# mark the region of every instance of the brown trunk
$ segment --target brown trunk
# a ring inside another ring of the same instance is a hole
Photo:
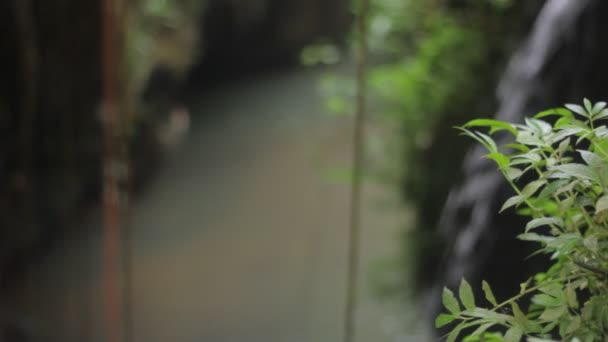
[[[117,342],[124,341],[125,335],[123,289],[121,246],[122,216],[125,207],[126,197],[121,187],[125,184],[127,164],[124,128],[125,101],[124,90],[125,80],[120,78],[124,74],[124,41],[125,3],[121,0],[107,0],[103,2],[102,35],[102,102],[103,134],[103,260],[104,292],[104,318],[105,342]]]

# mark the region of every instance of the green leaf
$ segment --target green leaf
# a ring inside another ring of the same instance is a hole
[[[500,212],[502,212],[507,209],[522,202],[525,198],[519,195],[516,195],[506,200],[502,207],[501,206]]]
[[[513,326],[506,332],[504,338],[504,342],[519,342],[521,339],[523,335],[523,330],[521,327],[517,326]]]
[[[506,130],[510,132],[515,136],[517,135],[517,131],[514,126],[506,122],[496,120],[492,119],[474,119],[465,124],[463,127],[486,127],[490,128],[490,135],[497,131]]]
[[[524,233],[526,234],[521,234],[517,236],[518,239],[526,241],[534,241],[547,243],[551,241],[555,240],[555,237],[541,235],[534,233]]]
[[[589,166],[592,168],[597,169],[602,169],[606,168],[607,164],[602,157],[592,152],[584,150],[578,150],[578,151],[581,155],[583,159],[587,164]]]
[[[594,218],[599,222],[603,221],[607,219],[608,219],[608,195],[603,195],[605,196],[600,197],[595,204],[595,213]]]
[[[475,140],[481,144],[483,146],[490,152],[497,152],[497,148],[495,142],[490,138],[486,134],[484,138],[482,133],[478,132],[474,132],[462,127],[455,127],[460,130],[461,130],[463,135],[467,136]]]
[[[584,128],[576,127],[568,127],[555,132],[551,137],[551,143],[555,143],[573,135],[575,135],[585,130]]]
[[[552,115],[556,115],[569,118],[572,118],[573,116],[572,112],[570,110],[563,108],[552,108],[554,109],[550,109],[543,111],[542,111],[535,115],[534,117],[539,119],[548,116]]]
[[[500,169],[504,169],[508,168],[510,160],[507,156],[499,152],[495,152],[488,154],[484,157],[493,160],[496,162]]]
[[[544,185],[546,184],[546,180],[542,179],[534,181],[533,181],[529,183],[522,189],[521,194],[524,198],[527,198],[533,195],[539,189]]]
[[[512,316],[507,315],[499,313],[483,308],[475,307],[475,308],[466,312],[468,316],[489,320],[495,322],[499,324],[504,324],[508,321],[512,319]]]
[[[559,307],[563,305],[563,301],[559,298],[546,294],[538,294],[534,296],[533,295],[532,302],[534,303],[545,307],[546,308],[554,308]]]
[[[553,283],[545,286],[540,287],[539,290],[541,292],[557,298],[563,297],[563,290],[562,286],[558,283]]]
[[[558,319],[567,312],[567,306],[565,305],[560,305],[562,306],[554,307],[547,307],[539,317],[539,320],[546,322],[548,322],[553,321]]]
[[[481,325],[470,335],[473,336],[479,336],[485,333],[487,329],[488,329],[494,325],[496,324],[494,323],[486,323]]]
[[[582,106],[574,104],[566,104],[565,107],[575,113],[585,117],[586,117],[587,119],[588,115],[586,111]]]
[[[462,303],[466,309],[470,310],[475,308],[475,302],[473,292],[471,287],[469,283],[464,279],[462,279],[459,288],[459,296]]]
[[[476,132],[486,143],[488,145],[486,145],[488,149],[491,153],[495,153],[498,152],[498,149],[496,144],[494,140],[489,136],[480,132]]]
[[[537,152],[531,151],[526,153],[514,156],[513,158],[516,159],[523,159],[528,161],[537,162],[541,161],[543,159],[542,158]]]
[[[445,314],[441,314],[436,318],[435,322],[435,326],[436,328],[440,328],[454,321],[457,318],[453,315]]]
[[[591,111],[594,116],[601,112],[606,106],[608,104],[605,102],[596,102]]]
[[[565,164],[556,166],[549,168],[550,172],[551,171],[557,172],[551,175],[552,178],[567,178],[571,177],[597,181],[597,176],[589,166],[582,164],[574,163]]]
[[[598,120],[603,118],[608,117],[608,109],[604,109],[602,110],[594,116],[594,120]]]
[[[566,335],[569,335],[573,333],[580,328],[582,322],[581,321],[581,317],[579,316],[575,316],[574,318],[570,319],[565,332]]]
[[[516,302],[512,302],[511,305],[512,310],[514,315],[515,321],[518,325],[525,326],[527,325],[528,321],[527,317],[525,315],[522,311],[518,304]]]
[[[559,342],[551,339],[547,339],[534,337],[527,337],[527,342]]]
[[[545,144],[542,139],[541,139],[535,134],[531,132],[524,131],[519,133],[517,136],[516,141],[522,144],[534,146],[541,146],[545,145]]]
[[[505,176],[510,180],[514,180],[520,177],[523,173],[524,172],[520,169],[512,167],[509,167],[505,169]]]
[[[535,228],[545,225],[555,225],[562,228],[564,223],[562,218],[556,217],[544,217],[540,218],[534,219],[528,222],[525,228],[526,233]]]
[[[446,342],[455,342],[457,338],[460,333],[460,331],[464,328],[457,329],[459,328],[455,328],[449,333],[447,337]]]
[[[496,298],[495,297],[492,291],[490,285],[486,282],[488,281],[483,280],[482,283],[482,288],[485,295],[485,297],[492,305],[496,306],[497,304]]]
[[[442,301],[445,308],[450,312],[455,315],[458,315],[460,312],[460,306],[452,291],[447,288],[444,288],[442,296]]]
[[[514,143],[509,143],[511,144],[506,144],[502,146],[505,148],[506,148],[521,152],[525,153],[530,151],[530,148],[527,146],[522,144]]]
[[[584,103],[585,111],[588,113],[592,113],[593,106],[590,100],[586,98],[584,98],[583,103]]]

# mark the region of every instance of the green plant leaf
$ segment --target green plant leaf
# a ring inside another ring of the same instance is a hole
[[[605,102],[596,102],[591,111],[593,115],[597,115],[599,113],[606,107],[607,103]]]
[[[520,177],[523,173],[524,172],[520,169],[512,167],[508,167],[505,169],[505,173],[506,177],[510,180],[514,180]]]
[[[495,322],[499,324],[504,324],[508,321],[514,317],[508,315],[499,313],[483,308],[476,307],[473,309],[467,311],[467,315],[472,316],[470,317],[475,317],[488,320]]]
[[[573,115],[571,111],[565,108],[552,108],[554,109],[550,109],[537,113],[534,117],[539,119],[548,116],[553,115],[557,115],[562,117],[566,117],[573,118]]]
[[[526,233],[535,228],[545,225],[555,225],[562,228],[564,223],[562,218],[556,217],[544,217],[540,218],[534,219],[528,222],[525,228]]]
[[[504,169],[508,168],[510,160],[508,157],[503,154],[499,152],[495,152],[488,154],[484,157],[493,160],[496,162],[500,169]]]
[[[539,291],[545,294],[547,294],[553,297],[559,298],[563,296],[563,289],[561,285],[557,283],[551,283],[553,284],[548,284],[539,288]]]
[[[583,103],[584,103],[585,111],[588,113],[592,113],[593,108],[592,104],[590,100],[586,98],[584,98]]]
[[[608,109],[604,109],[602,110],[594,116],[594,120],[597,120],[602,119],[608,117]]]
[[[546,184],[546,180],[542,179],[538,180],[536,180],[529,183],[522,189],[521,194],[524,198],[527,198],[531,196],[539,190],[542,186]]]
[[[599,222],[604,221],[608,218],[608,195],[603,195],[605,196],[600,197],[595,204],[595,214],[594,216],[595,220]]]
[[[582,164],[574,163],[565,164],[556,166],[550,168],[550,171],[556,172],[551,175],[552,178],[578,178],[590,180],[594,181],[598,181],[598,177],[589,166]]]
[[[546,322],[548,322],[553,321],[558,319],[562,316],[567,313],[567,306],[565,305],[560,305],[562,306],[552,307],[547,307],[539,317],[539,320]]]
[[[583,159],[587,164],[589,166],[594,169],[605,169],[608,165],[604,159],[600,156],[592,152],[584,150],[578,150],[578,151]]]
[[[473,292],[471,287],[469,283],[464,279],[462,279],[459,288],[459,296],[462,303],[466,309],[470,310],[475,308],[475,302]]]
[[[501,121],[493,119],[474,119],[465,124],[463,127],[486,127],[490,128],[490,135],[497,131],[506,130],[510,132],[515,136],[517,135],[517,131],[514,126],[506,122]]]
[[[513,302],[512,301],[511,306],[515,320],[515,321],[518,325],[525,326],[528,324],[528,320],[526,316],[522,311],[517,302]]]
[[[517,236],[519,240],[530,241],[534,241],[547,243],[551,241],[555,240],[555,237],[548,236],[536,234],[537,233],[524,233],[526,234],[521,234]]]
[[[506,200],[502,207],[501,206],[500,212],[502,212],[507,209],[524,201],[525,198],[519,195],[515,195]]]
[[[458,315],[460,312],[460,306],[452,291],[447,288],[444,288],[442,296],[442,301],[445,308],[450,312],[455,315]]]
[[[585,117],[588,118],[588,115],[586,111],[582,106],[574,104],[566,104],[565,107],[575,113]]]
[[[522,144],[534,146],[541,146],[545,145],[545,142],[534,133],[525,131],[520,131],[517,136],[517,137],[516,141]]]
[[[447,314],[441,314],[436,318],[435,322],[435,326],[436,328],[440,328],[454,321],[457,318],[453,315]]]
[[[555,132],[551,137],[551,143],[556,143],[563,140],[564,139],[573,135],[575,135],[585,130],[584,128],[576,127],[568,127]]]
[[[482,283],[482,288],[485,295],[485,297],[492,305],[496,306],[497,304],[496,298],[495,297],[492,291],[490,285],[486,282],[488,281],[483,280]]]
[[[479,336],[483,334],[491,327],[495,325],[495,323],[493,323],[489,322],[491,323],[486,323],[479,326],[471,335],[472,336]]]
[[[504,342],[519,342],[521,339],[523,335],[523,329],[518,326],[514,326],[507,330],[504,337]]]

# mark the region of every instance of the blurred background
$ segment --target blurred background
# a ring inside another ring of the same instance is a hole
[[[547,262],[538,257],[524,261],[534,246],[513,239],[522,223],[514,213],[496,214],[509,193],[496,171],[453,127],[478,116],[520,121],[539,110],[588,97],[593,101],[606,100],[608,41],[601,19],[608,11],[608,2],[599,0],[371,0],[366,14],[349,0],[3,0],[0,9],[0,341],[195,341],[334,342],[342,339],[347,286],[356,71],[368,73],[368,95],[361,205],[361,234],[355,328],[356,341],[430,341],[440,336],[432,328],[443,286],[454,287],[464,275],[473,285],[488,279],[500,299],[518,291],[520,283]],[[362,17],[368,25],[369,62],[365,70],[356,70],[356,21]]]

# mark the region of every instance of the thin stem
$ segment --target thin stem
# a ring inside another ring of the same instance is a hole
[[[353,174],[351,188],[350,229],[349,233],[348,256],[347,282],[343,342],[351,342],[355,341],[355,332],[357,305],[360,238],[360,223],[361,185],[364,150],[364,127],[367,102],[366,93],[367,76],[366,72],[368,51],[367,44],[367,22],[368,0],[359,0],[358,23],[358,55],[356,68],[357,78],[357,87],[356,108],[353,141]]]

